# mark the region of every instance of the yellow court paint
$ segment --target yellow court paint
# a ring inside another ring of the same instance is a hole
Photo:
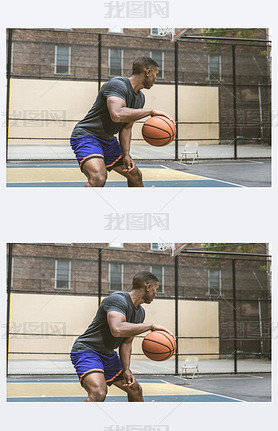
[[[76,383],[69,382],[61,383],[34,382],[30,383],[7,383],[7,397],[39,397],[44,396],[48,397],[53,396],[61,397],[68,396],[82,396],[86,397],[86,392],[77,381]],[[142,387],[144,395],[197,395],[206,393],[206,392],[165,383],[140,383]],[[124,395],[125,392],[113,385],[108,390],[108,395]]]
[[[79,168],[9,168],[7,171],[7,182],[10,183],[39,182],[82,182],[86,183],[86,178]],[[205,177],[165,168],[159,169],[145,168],[141,168],[143,176],[143,181],[152,181],[186,180],[195,180],[206,179]],[[125,177],[112,170],[108,175],[108,180],[117,181],[125,181]]]

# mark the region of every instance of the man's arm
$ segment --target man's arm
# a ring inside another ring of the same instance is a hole
[[[135,381],[135,379],[133,375],[130,370],[130,363],[132,348],[132,344],[134,337],[131,337],[124,339],[120,346],[119,350],[119,354],[123,368],[123,375],[126,382],[123,386],[131,386]]]
[[[132,131],[132,127],[134,123],[135,122],[131,122],[123,126],[119,134],[119,139],[121,147],[123,154],[123,162],[125,166],[125,171],[131,171],[134,167],[135,166],[134,162],[130,156],[130,146]]]
[[[126,107],[126,102],[119,97],[112,96],[107,98],[107,104],[108,108],[112,121],[116,123],[121,122],[128,123],[136,121],[148,116],[153,116],[158,115],[167,117],[172,120],[167,114],[161,111],[155,110],[151,108],[130,108]]]
[[[173,335],[169,330],[162,326],[154,324],[146,323],[132,323],[126,322],[126,316],[120,312],[116,311],[111,311],[107,313],[107,319],[111,332],[114,337],[133,337],[143,333],[150,330],[152,331],[156,330],[160,330],[165,331]]]

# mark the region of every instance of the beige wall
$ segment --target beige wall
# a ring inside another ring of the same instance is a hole
[[[36,336],[10,336],[10,351],[33,352],[69,352],[75,338],[83,332],[91,322],[98,308],[98,301],[97,297],[79,296],[49,295],[31,294],[17,294],[12,294],[10,332],[30,333],[43,334]],[[63,334],[76,334],[72,337],[54,336],[42,336],[47,333],[55,333],[56,330]],[[10,359],[28,359],[27,355],[12,355]],[[46,359],[46,357],[36,355],[29,358],[32,359]],[[53,359],[60,359],[60,357],[55,355]]]
[[[11,82],[11,94],[10,117],[15,118],[36,118],[40,119],[49,118],[57,118],[61,120],[79,120],[85,116],[95,100],[98,90],[98,84],[94,82],[71,81],[61,80],[18,79],[14,78]],[[219,121],[218,97],[218,87],[179,86],[179,121],[196,121]],[[76,121],[70,122],[56,121],[51,122],[10,120],[9,137],[68,138]],[[150,90],[144,90],[146,101],[145,107],[152,107],[166,112],[174,118],[174,94],[175,90],[174,85],[156,85]],[[179,137],[185,139],[207,138],[218,139],[219,135],[219,125],[179,125]],[[24,145],[28,144],[37,145],[68,145],[68,141],[44,141],[40,139],[34,141],[10,139],[10,145]],[[137,140],[142,138],[141,132],[142,122],[134,125],[133,136],[133,144],[143,144]],[[218,141],[205,141],[201,143],[217,143]]]
[[[17,294],[12,294],[10,332],[29,333],[36,333],[36,336],[24,335],[10,335],[10,351],[31,352],[69,352],[73,342],[77,336],[83,333],[94,317],[98,307],[98,301],[97,297],[77,296],[26,294]],[[218,303],[212,302],[179,300],[179,335],[187,337],[219,336],[218,317]],[[146,312],[145,322],[161,324],[173,332],[175,331],[175,304],[174,300],[157,299],[151,304],[143,306]],[[205,358],[209,358],[209,353],[219,353],[218,341],[209,341],[203,339],[199,340],[180,340],[179,345],[180,354],[201,353],[206,354]],[[49,359],[53,357],[41,356],[12,355],[10,359]],[[133,353],[142,353],[141,345],[143,336],[134,338]],[[63,334],[73,334],[69,337],[61,336],[45,336],[49,333],[55,333],[56,330]],[[53,359],[65,359],[64,355],[60,357],[55,355]]]
[[[179,319],[178,323],[179,327],[179,337],[219,337],[219,306],[218,302],[202,301],[193,301],[179,300]],[[197,339],[191,340],[189,339],[179,340],[179,352],[187,354],[201,353],[206,355],[199,356],[202,359],[218,359],[218,356],[210,356],[209,353],[219,353],[219,339]]]

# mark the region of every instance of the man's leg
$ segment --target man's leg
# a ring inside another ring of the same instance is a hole
[[[120,380],[113,383],[113,384],[124,391],[128,394],[128,401],[131,402],[144,402],[144,400],[142,392],[142,388],[139,383],[135,380],[135,382],[130,386],[122,386],[126,383],[125,380]]]
[[[104,162],[105,161],[101,158],[92,158],[85,162],[83,166],[82,167],[82,171],[86,176],[88,180],[87,185],[86,183],[85,187],[102,187],[105,185],[107,177],[107,171]]]
[[[127,178],[128,183],[128,187],[144,187],[142,179],[142,174],[136,165],[131,171],[124,171],[125,167],[124,165],[120,165],[113,168],[113,170],[114,170],[120,174]]]
[[[107,386],[104,375],[103,373],[91,373],[83,379],[82,383],[83,387],[87,390],[88,396],[86,400],[84,401],[89,402],[102,402],[105,400],[107,393]]]

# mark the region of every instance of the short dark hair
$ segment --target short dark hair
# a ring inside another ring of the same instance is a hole
[[[158,69],[159,67],[157,63],[157,62],[150,57],[139,57],[133,62],[132,69],[132,73],[134,74],[138,74],[142,73],[145,69],[157,67]]]
[[[133,289],[139,289],[145,284],[143,283],[155,282],[159,283],[159,281],[157,277],[153,274],[150,272],[146,271],[142,271],[138,273],[133,277]]]

